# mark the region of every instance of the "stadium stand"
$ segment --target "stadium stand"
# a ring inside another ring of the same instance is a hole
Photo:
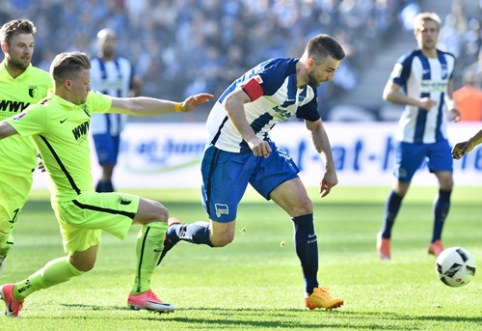
[[[109,27],[117,32],[119,43],[119,53],[137,63],[136,71],[144,78],[143,95],[179,100],[192,93],[208,91],[218,96],[235,77],[262,60],[278,56],[299,56],[307,40],[316,33],[329,33],[341,42],[347,54],[333,84],[322,85],[319,90],[322,117],[330,120],[329,111],[335,106],[350,104],[364,108],[371,113],[376,113],[375,120],[383,120],[381,92],[395,59],[413,42],[410,29],[411,18],[419,11],[434,8],[443,18],[455,8],[451,1],[425,0],[226,0],[73,0],[69,1],[51,0],[6,0],[0,9],[0,20],[5,21],[15,18],[29,18],[37,25],[36,51],[33,63],[47,70],[54,54],[64,51],[80,50],[92,55],[96,53],[95,34],[101,28]],[[464,40],[461,56],[467,64],[476,61],[473,55],[475,42],[480,40],[467,30],[460,38]],[[473,27],[481,16],[479,11],[467,11],[475,21],[466,24],[467,29]],[[187,115],[184,120],[198,120],[200,112],[205,117],[209,106],[203,111]]]

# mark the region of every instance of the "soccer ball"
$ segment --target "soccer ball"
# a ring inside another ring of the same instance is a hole
[[[452,287],[460,287],[469,283],[475,274],[476,266],[475,261],[470,252],[463,248],[459,247],[452,247],[444,250],[437,258],[435,267],[437,276],[446,285]]]

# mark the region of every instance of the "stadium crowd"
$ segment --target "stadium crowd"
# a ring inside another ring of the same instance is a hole
[[[136,70],[144,79],[143,95],[180,100],[188,95],[202,91],[210,91],[217,97],[230,82],[255,64],[270,57],[283,56],[297,57],[301,55],[307,40],[316,34],[325,33],[332,35],[342,44],[347,55],[341,66],[333,84],[322,85],[319,90],[322,105],[338,98],[356,87],[359,69],[368,58],[386,42],[390,42],[390,35],[403,26],[403,11],[417,4],[417,0],[187,0],[73,0],[69,1],[53,0],[8,0],[0,9],[0,21],[4,22],[16,18],[28,18],[37,25],[36,48],[33,63],[47,70],[55,54],[64,51],[83,51],[93,56],[96,52],[95,35],[100,29],[108,27],[116,31],[119,43],[119,53],[137,63]]]

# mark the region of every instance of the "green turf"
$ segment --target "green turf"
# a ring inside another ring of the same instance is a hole
[[[434,271],[434,258],[426,253],[432,228],[431,207],[436,188],[414,187],[408,194],[394,230],[391,263],[379,261],[375,251],[375,236],[380,227],[384,202],[389,188],[360,188],[336,187],[328,198],[319,199],[315,189],[309,189],[315,203],[316,226],[320,253],[320,278],[323,284],[329,286],[333,295],[345,298],[345,306],[335,311],[309,311],[302,306],[303,286],[299,262],[293,250],[292,225],[288,217],[274,203],[264,201],[249,191],[239,210],[236,238],[233,243],[224,248],[215,249],[181,243],[173,249],[155,275],[153,287],[160,297],[176,306],[177,312],[167,315],[131,311],[126,306],[127,295],[133,281],[135,260],[134,245],[138,226],[132,229],[125,241],[121,241],[108,234],[104,234],[98,261],[93,271],[62,285],[33,294],[26,301],[21,320],[1,317],[0,330],[272,330],[478,330],[482,324],[482,280],[478,275],[465,287],[456,289],[447,287],[438,280]],[[34,192],[19,219],[15,233],[15,246],[9,256],[2,283],[21,280],[52,259],[63,255],[58,228],[44,192]],[[453,203],[444,233],[445,246],[462,246],[472,252],[478,264],[482,267],[481,212],[482,188],[456,188],[453,194]],[[145,190],[132,192],[163,202],[173,215],[189,222],[205,218],[196,190],[176,190],[162,191]]]

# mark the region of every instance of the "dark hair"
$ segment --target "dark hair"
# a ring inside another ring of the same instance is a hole
[[[317,64],[323,61],[328,57],[332,57],[336,60],[341,60],[345,57],[345,53],[343,49],[339,43],[335,39],[328,35],[324,34],[320,34],[310,39],[305,49],[305,53],[307,53],[308,57],[314,59]]]
[[[1,27],[0,32],[0,39],[1,43],[5,43],[10,47],[10,42],[13,37],[19,34],[30,34],[35,35],[36,31],[36,27],[34,25],[30,20],[22,19],[16,19],[18,20],[13,20],[6,23]]]
[[[66,79],[71,79],[75,75],[79,73],[84,69],[90,69],[91,67],[90,61],[88,57],[85,53],[79,52],[65,52],[57,55],[52,62],[50,69],[50,73],[52,77],[56,83],[62,82]]]

